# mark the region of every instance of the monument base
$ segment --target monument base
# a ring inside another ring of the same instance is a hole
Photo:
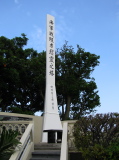
[[[62,141],[62,130],[45,130],[42,132],[47,132],[48,133],[47,135],[48,137],[47,136],[48,140],[48,143],[61,143]]]

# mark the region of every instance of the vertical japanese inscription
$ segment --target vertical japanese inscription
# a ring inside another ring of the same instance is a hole
[[[52,109],[54,109],[54,95],[53,90],[54,90],[53,86],[49,86],[51,87],[51,104],[52,102],[51,106],[52,104]]]
[[[55,90],[54,92],[55,88],[54,86],[55,84],[55,33],[54,29],[55,31],[54,17],[49,15],[46,16],[48,16],[47,19],[47,76],[49,81],[47,82],[50,83],[50,99],[51,107],[54,111],[55,102],[54,98],[55,94],[54,96]]]
[[[48,22],[49,32],[48,36],[49,34],[48,40],[49,38],[49,51],[48,52],[50,65],[49,66],[49,74],[50,76],[54,76],[55,75],[54,70],[54,60],[55,62],[54,53],[54,21],[50,19]]]

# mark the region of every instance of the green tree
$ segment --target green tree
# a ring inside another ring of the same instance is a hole
[[[100,105],[100,102],[96,84],[93,77],[91,77],[91,74],[96,66],[99,65],[99,60],[98,60],[100,57],[96,55],[89,52],[85,52],[81,47],[77,46],[77,51],[75,52],[73,47],[68,45],[67,41],[63,46],[62,48],[57,51],[56,68],[56,85],[58,97],[59,107],[61,107],[61,111],[62,111],[61,115],[62,119],[66,119],[70,118],[77,119],[83,115],[91,112],[95,109],[94,108]]]
[[[24,112],[28,111],[32,111],[34,114],[36,111],[43,110],[44,105],[44,101],[45,83],[45,52],[43,52],[39,54],[37,52],[35,56],[29,57],[26,61],[25,59],[26,67],[25,65],[22,69],[21,68],[19,73],[20,83],[18,87],[18,91],[16,97],[16,101],[15,106],[16,106],[22,110]],[[31,53],[31,49],[24,50],[30,53]],[[33,50],[32,52],[34,52]],[[13,106],[12,108],[14,108]]]
[[[13,40],[8,39],[2,36],[1,38],[0,36],[0,99],[1,99],[0,103],[1,109],[2,111],[6,111],[8,106],[14,101],[14,95],[16,91],[17,85],[16,87],[18,80],[19,82],[19,76],[17,71],[15,67],[16,66],[17,66],[16,58],[15,54],[17,51],[16,46],[12,44],[14,44]]]
[[[43,111],[44,103],[45,90],[46,64],[46,52],[37,53],[33,48],[24,49],[24,47],[27,43],[28,39],[27,39],[25,34],[22,34],[21,37],[16,37],[12,39],[9,39],[5,37],[0,37],[0,98],[0,103],[1,111],[8,111],[12,112],[33,114],[37,111]],[[85,52],[81,47],[77,46],[77,51],[75,52],[73,46],[68,46],[67,41],[60,50],[59,48],[56,55],[56,85],[57,93],[59,108],[61,112],[61,119],[67,119],[71,118],[73,119],[77,119],[83,115],[94,111],[95,107],[100,105],[98,92],[96,84],[94,78],[90,76],[95,67],[99,65],[99,59],[100,57],[96,55],[89,52]]]
[[[23,35],[20,37],[16,37],[12,39],[9,39],[5,37],[0,37],[0,103],[1,111],[21,112],[20,111],[20,110],[24,113],[28,112],[28,113],[32,114],[37,111],[42,110],[44,105],[43,106],[44,101],[43,97],[45,89],[45,70],[44,72],[45,64],[45,51],[38,55],[37,51],[33,50],[32,48],[26,49],[24,49],[24,47],[27,43],[28,39],[27,39],[25,34],[21,34]]]

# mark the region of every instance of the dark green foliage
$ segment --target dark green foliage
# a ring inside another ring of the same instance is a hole
[[[78,120],[74,126],[74,133],[75,141],[75,145],[78,151],[81,151],[83,156],[85,159],[86,160],[115,160],[119,159],[119,114],[113,113],[109,113],[111,114],[97,114],[94,116],[90,115],[90,116],[83,117]]]
[[[9,39],[5,37],[0,37],[0,111],[5,112],[5,111],[9,112],[29,114],[33,114],[38,111],[43,111],[44,107],[45,88],[46,76],[46,52],[37,53],[33,48],[24,49],[24,47],[27,43],[28,39],[27,39],[25,34],[22,34],[21,37],[16,37],[12,39]],[[62,120],[67,119],[79,119],[82,115],[90,113],[94,111],[97,106],[100,106],[100,98],[98,94],[97,86],[93,77],[91,77],[91,73],[94,71],[95,67],[99,65],[99,59],[100,57],[96,55],[89,52],[85,52],[81,47],[77,46],[77,51],[75,52],[73,47],[68,45],[67,41],[59,51],[58,49],[56,56],[56,88],[59,106],[59,110],[62,111],[60,115]]]
[[[30,109],[29,111],[26,107],[26,111],[24,108],[23,110],[19,107],[9,107],[8,111],[12,113],[25,114],[30,115],[34,115],[34,111],[33,113]]]
[[[8,130],[8,132],[4,127],[3,130],[0,136],[0,160],[8,160],[10,157],[15,151],[15,147],[19,144],[20,144],[19,140],[17,139],[18,133],[17,131]]]
[[[34,114],[36,111],[43,110],[44,104],[45,81],[45,52],[39,53],[39,54],[34,50],[31,48],[27,49],[23,49],[23,48],[27,43],[28,39],[27,39],[25,34],[21,34],[23,35],[20,37],[16,37],[12,39],[9,39],[5,37],[0,37],[0,107],[1,111],[7,111],[17,113],[21,113],[19,112],[26,114]]]
[[[81,47],[77,46],[77,51],[75,52],[73,47],[68,45],[67,41],[63,46],[62,48],[57,51],[56,66],[56,85],[58,96],[58,101],[62,111],[61,115],[62,119],[66,119],[70,118],[75,119],[79,119],[82,115],[91,113],[94,109],[95,107],[100,106],[100,98],[98,94],[97,87],[97,86],[93,77],[91,77],[91,73],[93,72],[95,67],[99,65],[99,60],[98,60],[100,57],[96,55],[89,52],[85,52]]]

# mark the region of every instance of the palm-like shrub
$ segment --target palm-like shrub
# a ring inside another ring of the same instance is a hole
[[[75,145],[78,151],[81,151],[83,156],[85,160],[115,160],[119,159],[119,114],[115,113],[112,113],[108,114],[98,114],[94,116],[90,115],[90,116],[80,118],[80,120],[78,120],[74,126],[74,133],[75,141]]]
[[[13,153],[14,153],[15,149],[15,147],[19,144],[20,144],[19,140],[17,139],[18,133],[17,131],[9,130],[7,131],[4,127],[0,136],[0,160],[8,160]]]

